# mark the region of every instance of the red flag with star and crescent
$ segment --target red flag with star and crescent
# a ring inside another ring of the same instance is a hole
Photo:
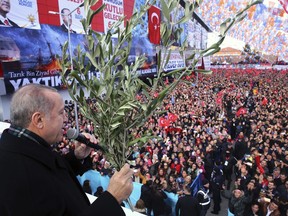
[[[152,5],[149,9],[148,12],[148,27],[149,31],[148,36],[151,43],[158,45],[160,44],[160,30],[161,16],[161,12],[159,8]]]
[[[158,121],[158,126],[163,127],[168,127],[170,124],[169,120],[163,117],[160,117]]]
[[[169,113],[168,115],[168,119],[170,122],[174,122],[177,121],[178,117],[179,116],[173,113]]]
[[[246,108],[242,107],[240,107],[236,113],[236,116],[239,117],[241,115],[243,115],[247,113],[247,112]]]

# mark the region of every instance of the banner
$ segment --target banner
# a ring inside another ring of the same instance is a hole
[[[149,9],[148,12],[148,21],[149,35],[149,39],[151,43],[158,45],[160,44],[160,29],[161,17],[161,13],[160,9],[152,5]]]
[[[124,16],[124,13],[123,0],[103,0],[103,4],[106,4],[106,6],[103,12],[104,22],[104,32],[106,33],[114,23],[118,21],[120,18]],[[121,29],[125,28],[124,27],[124,22],[122,22],[120,26]]]
[[[185,61],[184,57],[182,57],[178,51],[172,51],[170,57],[170,58],[167,64],[165,65],[164,70],[165,71],[169,71],[181,68],[185,68]],[[164,54],[162,54],[162,59],[164,59]]]
[[[12,93],[20,87],[28,83],[39,83],[59,88],[64,88],[60,79],[61,66],[58,59],[61,59],[63,45],[67,41],[72,48],[72,57],[74,57],[78,44],[85,53],[87,45],[80,20],[84,17],[84,13],[83,0],[13,0],[7,1],[3,5],[7,13],[0,17],[0,78],[4,78],[5,88],[0,94],[5,94]],[[148,22],[148,13],[145,15],[143,24],[136,26],[133,30],[133,35],[131,49],[127,62],[128,65],[134,64],[136,58],[142,55],[146,56],[145,62],[135,71],[141,76],[155,76],[158,70],[157,66],[156,47],[150,40],[152,33],[155,34],[157,43],[160,43],[160,8],[153,6],[149,9],[150,17]],[[125,15],[125,20],[129,19],[134,11],[138,11],[145,2],[145,0],[99,0],[95,5],[91,7],[94,11],[104,3],[108,5],[105,10],[96,15],[93,19],[90,27],[97,32],[104,32],[104,16],[107,30],[110,23],[117,21],[120,16]],[[175,52],[167,66],[167,70],[182,67],[184,63],[180,55]],[[149,23],[154,25],[152,27],[151,35],[148,38],[147,31]],[[94,76],[100,76],[98,72],[91,68],[89,75]],[[4,26],[4,15],[7,15],[9,27]],[[113,44],[117,44],[117,39],[113,38]]]
[[[12,28],[0,27],[0,74],[4,79],[6,93],[12,93],[22,86],[29,83],[39,83],[58,88],[65,88],[63,87],[60,74],[61,70],[61,66],[56,56],[62,56],[62,48],[65,42],[68,41],[68,36],[67,32],[63,31],[62,27],[52,25],[42,24],[40,30],[34,30],[23,28]],[[146,36],[141,38],[133,38],[131,52],[128,59],[128,64],[132,64],[137,56],[145,54],[147,59],[136,71],[142,76],[149,76],[157,73],[156,57],[152,45]],[[72,33],[70,36],[70,41],[72,49],[72,57],[74,57],[77,46],[79,45],[81,50],[85,50],[86,48],[85,36],[82,34],[76,34]],[[89,75],[91,77],[93,76],[100,77],[100,73],[91,68]],[[113,44],[117,43],[117,39],[113,39]]]
[[[81,19],[85,18],[84,11],[84,0],[70,1],[72,0],[58,0],[59,11],[57,12],[61,21],[61,28],[64,32],[68,32],[68,30],[72,33],[79,33],[83,34],[84,33],[83,28],[81,23]]]
[[[3,14],[1,11],[0,18],[0,24],[1,26],[14,27],[18,27],[34,29],[40,29],[39,19],[38,14],[38,10],[37,1],[35,0],[21,0],[15,1],[11,0],[7,1],[1,0],[3,1],[0,1]]]
[[[134,64],[135,61],[137,57],[141,55],[145,55],[146,58],[144,63],[137,69],[137,73],[141,76],[154,76],[157,72],[157,61],[155,53],[156,53],[155,48],[150,42],[146,35],[139,37],[133,37],[132,40],[132,44],[130,54],[128,58],[128,65]],[[138,29],[139,31],[139,28],[135,28],[134,32],[133,30],[133,34],[137,35],[139,34]]]
[[[6,93],[12,93],[20,87],[29,83],[39,83],[58,88],[63,88],[60,75],[61,67],[59,62],[56,56],[62,56],[62,48],[67,39],[67,34],[58,26],[41,25],[41,30],[32,30],[24,28],[1,28],[0,35],[0,43],[2,48],[0,51],[0,58],[1,66],[0,70],[3,75],[6,89]],[[71,34],[71,46],[73,50],[72,54],[78,45],[80,45],[81,49],[85,49],[83,44],[79,44],[79,41],[85,41],[84,35],[80,34]]]

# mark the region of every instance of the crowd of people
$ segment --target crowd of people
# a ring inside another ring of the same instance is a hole
[[[176,215],[187,215],[187,207],[191,211],[191,205],[187,206],[183,200],[187,196],[190,204],[195,201],[195,215],[205,215],[210,205],[210,196],[212,200],[212,214],[219,214],[221,207],[222,191],[229,192],[229,213],[237,216],[246,215],[287,215],[288,203],[288,137],[287,133],[288,111],[288,70],[277,71],[270,69],[263,70],[251,69],[216,69],[212,76],[199,75],[197,81],[191,76],[186,78],[191,83],[183,82],[165,99],[162,106],[157,109],[167,113],[159,115],[153,115],[142,127],[132,129],[131,132],[136,138],[151,134],[162,139],[152,139],[143,145],[135,145],[131,147],[128,159],[132,167],[138,171],[133,173],[133,181],[143,184],[140,203],[144,203],[147,216],[153,211],[155,216],[171,214],[172,210],[165,202],[165,192],[176,193],[179,197],[176,207]],[[93,169],[98,171],[103,175],[113,176],[113,169],[102,151],[92,150],[89,158],[84,162],[88,169]],[[67,128],[75,126],[74,105],[73,101],[66,101],[65,108],[68,115]],[[207,188],[202,188],[204,198],[199,193],[195,194],[190,189],[193,181],[200,175]],[[94,129],[93,122],[79,114],[80,130],[93,133]],[[73,146],[73,142],[64,137],[62,142],[54,148],[62,154],[67,154]],[[163,124],[159,119],[165,119],[168,124]]]

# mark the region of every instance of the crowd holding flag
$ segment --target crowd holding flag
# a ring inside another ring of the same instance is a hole
[[[198,192],[202,185],[202,173],[198,174],[197,176],[192,183],[190,187],[191,191],[191,195],[196,196],[197,192]]]
[[[266,97],[263,97],[262,102],[261,101],[262,106],[266,106],[268,103],[268,101]]]
[[[247,113],[247,109],[243,107],[241,107],[237,110],[236,115],[238,117],[241,115],[243,115]]]
[[[177,121],[178,117],[178,115],[171,113],[169,113],[168,116],[168,118],[170,122],[174,122]]]
[[[170,124],[169,120],[164,117],[160,117],[158,121],[158,125],[161,127],[168,127]]]
[[[222,90],[217,93],[216,100],[216,104],[222,106],[222,101],[225,91],[224,89]]]

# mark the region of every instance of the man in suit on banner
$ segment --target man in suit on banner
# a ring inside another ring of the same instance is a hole
[[[71,29],[72,21],[72,15],[70,9],[66,8],[63,8],[61,11],[61,16],[63,23],[61,26],[62,30],[66,32],[70,31],[70,33],[75,33],[77,32]]]
[[[6,26],[9,27],[19,27],[16,23],[7,18],[7,15],[10,11],[11,6],[10,1],[11,0],[0,0],[0,25]]]

